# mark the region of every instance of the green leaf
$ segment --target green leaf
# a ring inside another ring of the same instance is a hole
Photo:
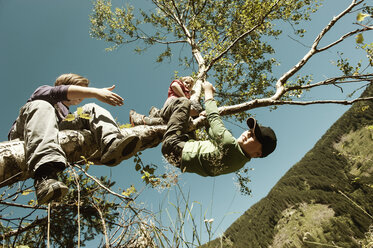
[[[71,121],[75,120],[75,116],[73,114],[69,114],[65,117],[65,121]]]
[[[361,22],[364,21],[365,18],[371,16],[369,14],[359,13],[358,12],[357,18],[356,16],[357,21]]]
[[[91,116],[88,114],[80,114],[79,117],[83,119],[91,119]]]
[[[127,197],[136,192],[136,189],[132,184],[131,187],[126,190],[122,192],[122,195],[127,196]]]
[[[30,189],[24,191],[23,190],[22,195],[27,195],[31,193],[32,192],[34,191]]]
[[[82,107],[78,107],[77,109],[77,113],[80,117],[81,114],[83,114],[83,110]]]
[[[364,39],[363,35],[361,33],[357,35],[356,38],[356,43],[361,44],[363,43]]]

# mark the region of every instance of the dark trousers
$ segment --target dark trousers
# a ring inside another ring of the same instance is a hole
[[[184,97],[178,98],[169,98],[166,102],[164,106],[161,110],[161,115],[165,122],[167,122],[167,129],[164,135],[163,140],[162,149],[162,153],[169,163],[180,167],[181,163],[182,151],[184,147],[186,141],[188,141],[189,137],[187,134],[188,130],[188,120],[189,122],[191,104],[190,100]]]

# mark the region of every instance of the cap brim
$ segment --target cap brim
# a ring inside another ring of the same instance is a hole
[[[261,131],[259,125],[257,125],[257,122],[255,118],[251,117],[249,117],[246,121],[249,128],[249,129],[253,129],[254,131],[254,133],[256,137],[260,143],[263,143],[263,140]]]

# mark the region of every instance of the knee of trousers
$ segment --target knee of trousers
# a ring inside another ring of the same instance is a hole
[[[184,106],[188,108],[190,108],[191,104],[191,101],[187,98],[183,97],[179,97],[178,99],[177,97],[177,101]]]
[[[26,104],[27,108],[27,109],[41,111],[52,111],[53,114],[54,112],[54,106],[48,102],[43,100],[35,100]]]
[[[103,108],[98,105],[94,103],[89,103],[87,104],[86,104],[82,106],[83,110],[88,111],[92,111],[94,109]]]

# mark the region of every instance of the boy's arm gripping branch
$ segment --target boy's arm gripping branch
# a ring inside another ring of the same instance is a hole
[[[215,90],[211,83],[207,82],[204,82],[203,86],[205,94],[205,101],[207,118],[210,125],[209,133],[211,137],[215,139],[216,142],[221,143],[227,142],[231,142],[234,138],[230,132],[226,129],[223,122],[220,117],[216,103],[214,100],[214,94]]]

